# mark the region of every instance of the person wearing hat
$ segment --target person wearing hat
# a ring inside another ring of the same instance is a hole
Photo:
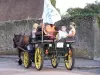
[[[70,23],[70,28],[71,28],[68,35],[66,36],[70,37],[74,37],[76,34],[76,24],[73,22]]]

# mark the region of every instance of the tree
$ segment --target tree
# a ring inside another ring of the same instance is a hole
[[[72,16],[75,15],[81,15],[79,14],[84,15],[85,13],[85,15],[89,14],[87,15],[96,14],[100,13],[100,2],[94,2],[96,3],[88,4],[84,7],[86,8],[81,9],[83,8],[70,8],[67,10],[68,14]]]

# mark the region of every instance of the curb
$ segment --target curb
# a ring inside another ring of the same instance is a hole
[[[100,69],[100,66],[87,66],[83,67],[75,67],[73,68],[80,69]]]
[[[18,56],[16,55],[13,56],[12,54],[12,56],[8,55],[0,55],[0,58],[18,58]]]
[[[96,69],[94,68],[98,69],[96,68],[100,69],[100,65],[98,66],[94,66],[96,65],[92,66],[76,66],[73,68],[80,69]],[[0,55],[0,58],[11,58],[15,59],[16,58],[17,59],[19,57],[16,55],[12,56],[14,55]],[[58,65],[58,67],[62,67],[61,68],[66,66],[62,65]],[[51,65],[45,65],[48,66],[53,66]],[[16,60],[15,60],[16,63],[18,61]]]
[[[80,69],[100,69],[100,66],[83,66],[85,67],[81,66],[76,66],[73,68]],[[58,67],[63,68],[61,67],[65,67],[66,66],[59,65]],[[48,66],[53,66],[51,65],[45,65]]]

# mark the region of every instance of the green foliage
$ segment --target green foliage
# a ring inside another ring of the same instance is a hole
[[[81,15],[79,14],[83,15],[87,15],[85,16],[90,15],[91,16],[92,15],[100,13],[100,2],[96,2],[92,4],[86,4],[88,5],[84,7],[86,8],[81,9],[83,8],[70,8],[67,10],[68,14],[72,16],[77,15]]]
[[[51,0],[51,4],[55,7],[56,7],[56,0]]]
[[[92,17],[96,16],[97,18],[97,20],[100,27],[100,2],[95,1],[97,2],[91,4],[87,4],[84,8],[69,8],[67,11],[68,14],[72,17],[80,18],[83,17],[88,17],[86,16],[91,17]]]

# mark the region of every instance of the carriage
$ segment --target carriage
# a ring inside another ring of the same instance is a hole
[[[44,35],[43,34],[43,30],[41,33],[42,33],[42,35],[41,35],[35,38],[41,37],[41,39],[37,40],[31,38],[31,42],[30,40],[29,43],[23,48],[19,47],[22,51],[23,49],[23,63],[25,68],[29,68],[32,64],[32,61],[35,65],[35,67],[37,70],[41,70],[43,67],[44,62],[45,58],[47,60],[51,60],[51,64],[53,68],[57,68],[57,67],[59,63],[61,58],[63,58],[65,66],[67,70],[72,70],[74,66],[74,60],[75,62],[74,54],[74,50],[72,46],[72,42],[73,43],[75,42],[73,38],[71,37],[69,37],[64,39],[58,40],[60,41],[56,40],[57,31],[54,37],[50,36]],[[48,37],[48,39],[45,39],[45,37]],[[19,61],[18,63],[20,63]]]

